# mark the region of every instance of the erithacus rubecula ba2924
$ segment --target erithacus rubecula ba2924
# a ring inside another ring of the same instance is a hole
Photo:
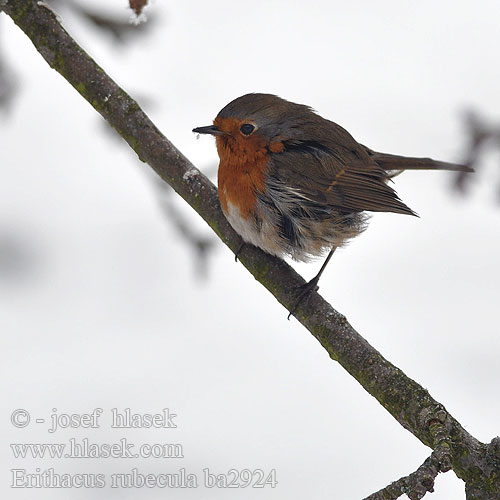
[[[308,283],[305,292],[315,289],[320,276],[336,248],[362,232],[366,226],[369,212],[392,212],[401,214],[416,215],[397,195],[387,181],[402,170],[444,170],[473,171],[469,167],[422,158],[413,158],[375,152],[359,143],[342,127],[318,115],[308,106],[290,102],[271,94],[254,93],[238,97],[223,108],[210,126],[195,128],[192,132],[215,135],[220,162],[218,172],[218,189],[222,210],[231,225],[243,240],[279,257],[290,256],[299,262],[330,252],[318,275]]]

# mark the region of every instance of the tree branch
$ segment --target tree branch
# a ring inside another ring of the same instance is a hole
[[[314,293],[297,308],[295,316],[316,338],[328,352],[331,358],[337,361],[373,396],[377,399],[401,425],[411,432],[424,444],[434,449],[444,441],[449,448],[449,455],[454,472],[466,482],[467,498],[471,500],[491,500],[500,498],[500,452],[496,444],[485,445],[474,438],[423,388],[388,361],[352,328],[344,316],[335,310],[318,293]],[[209,225],[228,247],[235,251],[240,247],[241,239],[231,228],[221,212],[216,187],[201,173],[168,141],[129,95],[116,84],[76,43],[61,26],[55,15],[40,2],[33,0],[0,0],[0,6],[28,36],[47,63],[61,74],[111,125],[134,150],[142,161],[146,162],[188,202]],[[293,307],[296,296],[295,289],[305,281],[285,262],[247,244],[238,256],[239,260],[288,310]]]

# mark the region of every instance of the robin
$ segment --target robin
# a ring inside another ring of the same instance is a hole
[[[239,97],[228,104],[219,112],[212,125],[193,129],[194,133],[215,135],[220,162],[218,172],[218,190],[222,210],[231,225],[244,241],[278,257],[288,256],[300,262],[329,253],[319,272],[301,291],[292,313],[306,294],[317,288],[318,281],[336,249],[366,229],[369,212],[390,212],[415,216],[415,212],[402,202],[388,181],[403,170],[450,170],[470,172],[471,168],[461,165],[437,161],[427,158],[413,158],[376,152],[359,143],[342,127],[316,114],[309,106],[293,103],[271,94],[253,93]]]

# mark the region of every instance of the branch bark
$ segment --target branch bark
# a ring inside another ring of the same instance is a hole
[[[488,445],[480,442],[467,432],[453,416],[423,388],[387,360],[352,328],[344,316],[335,310],[318,294],[314,293],[300,305],[294,315],[315,337],[328,352],[332,359],[339,362],[402,426],[411,432],[423,443],[433,449],[446,446],[453,471],[465,481],[468,500],[498,500],[500,496],[500,441],[497,437]],[[221,212],[216,187],[184,157],[156,127],[133,99],[108,76],[63,29],[54,13],[41,2],[34,0],[0,0],[0,7],[25,33],[48,64],[57,71],[98,111],[137,154],[142,161],[148,163],[209,225],[225,244],[236,253],[242,240],[232,229]],[[239,260],[258,281],[269,290],[280,303],[289,310],[294,306],[297,286],[306,283],[294,270],[283,261],[247,245],[238,256]]]
[[[426,493],[434,491],[434,480],[440,472],[447,472],[451,468],[448,443],[444,441],[435,448],[432,453],[416,471],[407,476],[403,477],[384,488],[364,499],[365,500],[396,500],[406,493],[410,500],[419,500],[424,497]]]

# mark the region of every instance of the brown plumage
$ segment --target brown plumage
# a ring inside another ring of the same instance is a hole
[[[395,173],[404,170],[444,170],[471,171],[470,167],[423,158],[412,158],[375,152],[359,143],[342,127],[316,114],[310,107],[290,102],[273,95],[256,93],[242,96],[232,101],[221,110],[211,126],[195,128],[193,132],[215,135],[220,160],[218,176],[219,194],[223,211],[233,227],[242,237],[245,242],[253,244],[272,254],[280,256],[288,255],[297,260],[306,260],[330,250],[328,258],[315,280],[314,285],[336,247],[363,231],[367,221],[367,212],[391,212],[410,215],[416,215],[397,195],[388,182]]]
[[[318,115],[308,106],[292,103],[270,94],[248,94],[234,100],[221,110],[212,126],[194,129],[195,132],[215,135],[220,158],[219,175],[219,191],[222,208],[231,223],[247,242],[255,244],[270,253],[278,255],[288,254],[298,260],[305,260],[310,256],[316,256],[356,235],[363,229],[366,218],[362,212],[392,212],[411,215],[416,215],[398,196],[387,182],[394,171],[414,169],[471,171],[467,166],[435,161],[427,158],[411,158],[375,152],[359,143],[342,127]],[[244,133],[239,129],[246,125],[250,133]]]

